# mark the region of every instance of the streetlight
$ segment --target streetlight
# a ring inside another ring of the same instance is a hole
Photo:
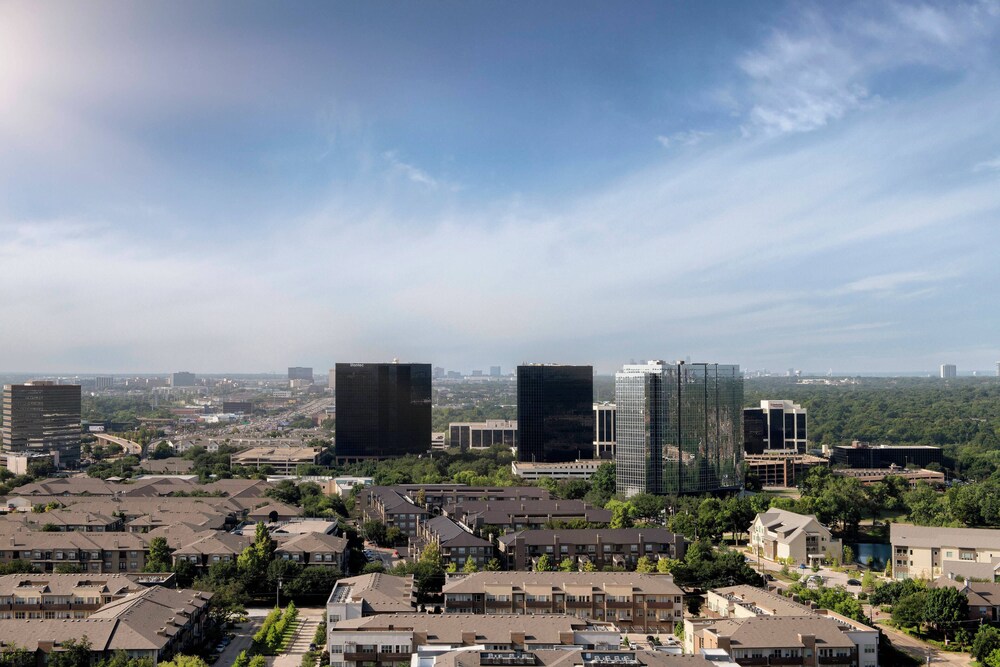
[[[281,576],[279,576],[277,581],[276,592],[276,608],[280,608],[280,591],[282,587],[283,580]]]

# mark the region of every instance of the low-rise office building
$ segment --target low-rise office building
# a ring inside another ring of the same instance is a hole
[[[858,479],[863,485],[868,486],[884,481],[887,477],[898,477],[904,480],[912,487],[920,483],[925,483],[935,486],[943,486],[946,481],[944,472],[924,469],[907,469],[893,465],[888,468],[839,468],[832,471],[836,475]]]
[[[749,454],[745,455],[744,462],[748,474],[755,476],[763,487],[786,488],[796,487],[801,479],[815,466],[829,466],[829,461],[824,458],[810,455],[791,452],[768,452],[754,455]]]
[[[494,446],[513,448],[517,446],[517,420],[487,420],[483,422],[449,423],[449,446],[454,447],[459,447],[464,450],[470,449],[475,450],[488,449]]]
[[[683,619],[683,592],[668,575],[639,574],[634,572],[602,572],[598,575],[587,572],[479,572],[473,574],[453,577],[443,588],[446,613],[483,614],[568,614],[581,618],[614,623],[619,627],[639,632],[662,631],[671,632]]]
[[[576,461],[544,463],[513,461],[511,465],[513,475],[522,479],[533,481],[541,479],[575,479],[588,480],[606,460],[586,459]]]
[[[545,555],[556,565],[569,557],[579,568],[590,562],[599,570],[612,566],[620,566],[634,571],[638,558],[645,556],[655,561],[661,558],[683,559],[686,549],[686,541],[683,536],[658,528],[631,528],[627,529],[567,529],[553,530],[547,529],[525,530],[500,536],[498,540],[498,549],[505,567],[509,570],[531,570],[541,556]]]
[[[903,468],[910,466],[925,468],[932,463],[941,464],[943,460],[942,448],[936,446],[918,445],[875,445],[855,440],[851,445],[834,446],[831,458],[833,465],[841,465],[851,468],[887,468],[893,465]]]
[[[317,465],[322,449],[315,447],[256,447],[231,454],[231,464],[255,468],[269,468],[278,474],[294,474],[300,465]]]
[[[769,560],[789,559],[798,564],[820,563],[842,555],[843,549],[842,540],[833,537],[829,529],[818,521],[814,515],[803,515],[781,509],[774,508],[758,514],[750,528],[750,546],[759,557]]]

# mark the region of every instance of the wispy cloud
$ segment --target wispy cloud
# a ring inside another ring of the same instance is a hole
[[[1000,20],[1000,4],[993,1],[948,3],[947,10],[932,4],[894,3],[875,5],[865,3],[836,12],[822,13],[811,7],[802,11],[789,27],[774,30],[763,45],[739,58],[738,65],[747,78],[747,119],[744,132],[760,131],[766,134],[805,132],[819,129],[879,100],[879,91],[873,88],[873,80],[879,75],[900,67],[916,64],[957,71],[983,64],[984,36],[996,34]]]
[[[669,135],[658,135],[656,138],[657,142],[665,148],[669,148],[673,146],[681,146],[688,147],[697,145],[707,138],[711,136],[711,132],[696,130],[688,130]]]
[[[993,171],[1000,171],[1000,155],[992,159],[980,162],[974,165],[973,170],[974,172]]]
[[[443,183],[423,170],[410,163],[404,161],[400,159],[396,151],[385,151],[382,156],[387,162],[390,168],[390,172],[395,175],[400,175],[411,182],[433,190],[443,186],[453,187]]]

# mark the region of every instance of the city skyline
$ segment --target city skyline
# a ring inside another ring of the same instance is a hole
[[[745,369],[934,373],[943,363],[986,373],[1000,357],[999,322],[987,285],[1000,283],[992,249],[1000,239],[994,220],[1000,207],[1000,2],[888,4],[702,3],[691,6],[556,2],[513,10],[502,5],[148,2],[121,12],[117,4],[0,4],[0,153],[0,257],[5,270],[0,285],[0,370],[36,373],[256,372],[306,362],[323,371],[338,360],[410,360],[466,370],[491,355],[506,369],[533,359],[592,365],[602,374],[673,350],[697,360],[732,359]]]

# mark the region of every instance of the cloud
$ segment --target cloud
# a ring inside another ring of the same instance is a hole
[[[400,159],[395,151],[385,151],[382,156],[389,164],[391,173],[402,176],[411,182],[424,186],[432,190],[438,189],[442,184],[440,181],[432,177],[425,171],[409,163],[405,162]]]
[[[877,102],[880,97],[875,81],[878,76],[908,65],[922,65],[945,71],[961,72],[981,67],[992,59],[982,52],[988,42],[985,37],[996,34],[1000,20],[1000,5],[996,2],[948,3],[947,12],[931,4],[895,3],[876,5],[865,3],[837,12],[821,13],[814,8],[803,10],[790,21],[790,26],[774,30],[761,46],[743,55],[736,63],[745,76],[746,133],[761,132],[768,135],[814,131]]]
[[[952,276],[939,273],[932,274],[922,271],[903,271],[892,273],[873,275],[853,281],[835,291],[841,294],[852,294],[870,292],[892,293],[898,291],[900,287],[916,284],[935,282],[946,279]]]
[[[710,136],[710,132],[695,130],[688,130],[669,135],[658,135],[656,139],[665,149],[677,145],[688,147],[697,145]]]
[[[980,162],[974,165],[973,170],[974,172],[993,171],[1000,171],[1000,155],[992,159]]]

